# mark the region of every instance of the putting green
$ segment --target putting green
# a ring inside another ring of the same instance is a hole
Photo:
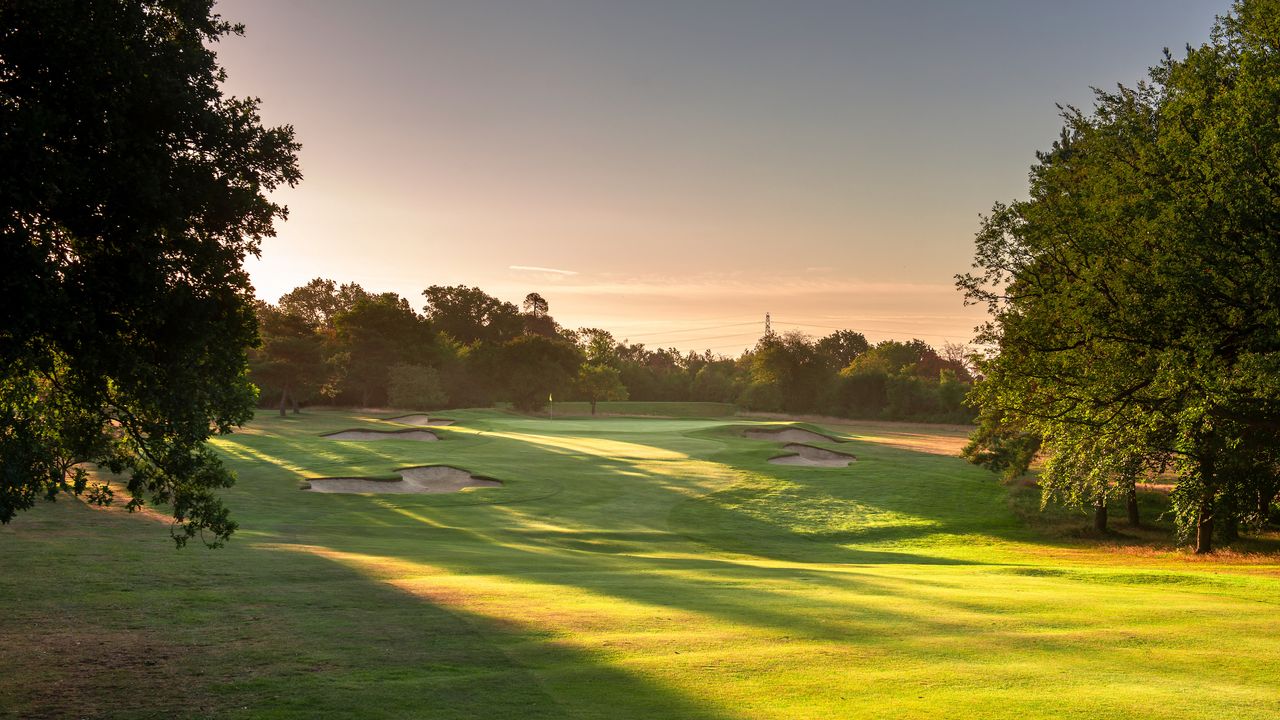
[[[950,456],[920,451],[956,443],[942,431],[879,426],[809,427],[845,441],[812,443],[858,457],[847,469],[772,465],[783,444],[744,438],[744,429],[770,426],[743,420],[618,418],[549,420],[478,411],[450,411],[453,426],[434,428],[442,442],[333,442],[319,436],[345,429],[386,429],[385,421],[334,412],[283,418],[267,415],[215,445],[241,477],[226,498],[242,528],[226,550],[175,552],[152,520],[65,502],[42,507],[0,530],[0,595],[13,610],[0,625],[0,705],[27,715],[52,703],[83,714],[129,715],[171,701],[170,714],[206,717],[851,718],[1280,717],[1280,572],[1273,557],[1201,560],[1175,552],[1105,550],[1090,543],[1050,543],[1019,522],[995,477]],[[503,486],[452,494],[348,495],[301,492],[300,480],[324,477],[392,477],[399,468],[442,464],[501,481]],[[138,654],[165,658],[162,671],[131,663],[128,647],[109,656],[127,667],[108,680],[84,675],[93,665],[45,663],[69,618],[79,618],[75,633],[121,646],[120,637],[142,638]],[[183,689],[158,705],[147,683],[173,685]],[[72,706],[71,695],[96,697]]]

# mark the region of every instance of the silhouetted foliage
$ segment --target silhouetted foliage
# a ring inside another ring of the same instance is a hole
[[[436,285],[422,292],[427,301],[424,312],[434,331],[444,333],[464,344],[479,342],[504,343],[520,335],[524,328],[524,322],[519,310],[514,304],[496,299],[480,289],[466,286],[440,286]]]
[[[305,285],[297,288],[281,297],[277,304],[281,312],[302,317],[315,329],[332,329],[335,316],[351,309],[357,301],[370,298],[370,294],[357,284],[351,283],[339,286],[332,280],[317,278]]]
[[[210,436],[225,433],[251,417],[255,394],[245,375],[247,348],[258,340],[251,288],[241,264],[287,211],[267,198],[268,191],[300,181],[293,129],[263,127],[256,100],[223,96],[224,75],[211,48],[221,37],[242,31],[211,13],[211,2],[12,0],[0,4],[0,233],[4,259],[0,271],[6,301],[0,306],[0,521],[6,522],[40,498],[87,490],[83,461],[126,473],[131,510],[148,501],[168,505],[176,521],[172,533],[179,546],[196,535],[215,546],[236,528],[215,492],[234,480],[204,443]],[[90,498],[105,503],[111,493],[98,487]]]

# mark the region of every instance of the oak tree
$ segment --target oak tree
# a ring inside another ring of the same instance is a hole
[[[236,527],[216,492],[234,481],[204,441],[250,419],[256,393],[246,378],[246,350],[257,338],[250,283],[242,265],[287,210],[268,199],[268,191],[300,181],[292,127],[263,127],[256,99],[227,97],[213,45],[243,30],[212,13],[210,0],[177,3],[154,0],[12,0],[0,4],[0,196],[0,284],[7,294],[0,306],[0,521],[6,522],[40,498],[89,491],[96,502],[109,501],[110,488],[89,488],[82,463],[93,462],[126,474],[130,509],[148,502],[168,504],[176,522],[171,532],[179,545],[198,535],[213,546],[226,539]]]
[[[996,206],[978,233],[974,273],[958,278],[970,301],[987,304],[993,318],[979,338],[999,351],[980,365],[987,380],[975,389],[974,400],[1041,437],[1061,488],[1073,488],[1074,499],[1100,502],[1110,480],[1128,481],[1145,466],[1169,464],[1179,477],[1173,500],[1180,527],[1199,553],[1212,550],[1215,524],[1230,538],[1249,496],[1256,498],[1276,474],[1263,449],[1275,444],[1280,423],[1280,200],[1280,127],[1274,120],[1280,92],[1280,4],[1272,0],[1244,0],[1216,25],[1210,42],[1177,59],[1168,54],[1140,86],[1097,93],[1092,113],[1067,108],[1062,136],[1033,169],[1029,200]]]

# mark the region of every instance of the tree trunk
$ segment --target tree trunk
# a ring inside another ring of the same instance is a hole
[[[300,414],[299,403],[296,397],[291,394],[290,397],[292,408],[293,414],[298,415]]]
[[[1126,495],[1126,505],[1128,520],[1128,524],[1133,527],[1140,527],[1141,524],[1136,487],[1136,485],[1129,488]]]
[[[1107,532],[1107,520],[1108,522],[1107,506],[1105,500],[1096,501],[1094,508],[1094,530],[1100,532]]]
[[[1216,474],[1216,457],[1210,453],[1201,457],[1199,464],[1199,470],[1201,486],[1200,491],[1200,504],[1197,517],[1197,528],[1195,554],[1208,554],[1213,552],[1214,509]]]
[[[280,417],[286,417],[286,403],[289,393],[286,387],[282,392],[278,408]]]
[[[1202,504],[1199,514],[1197,524],[1197,532],[1195,554],[1207,554],[1213,552],[1212,540],[1213,530],[1213,521],[1212,508],[1207,504]]]
[[[597,401],[593,398],[590,402],[591,408],[591,415],[594,416],[596,415],[596,405]]]

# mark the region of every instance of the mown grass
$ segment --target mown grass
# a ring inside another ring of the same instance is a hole
[[[1150,544],[1139,554],[1029,526],[995,477],[944,453],[956,432],[887,424],[825,426],[858,461],[847,470],[770,465],[778,445],[740,437],[754,421],[644,418],[544,419],[466,411],[448,413],[460,424],[436,429],[443,441],[335,442],[318,435],[350,427],[391,428],[386,422],[332,411],[285,418],[265,416],[217,445],[241,477],[227,497],[242,528],[227,549],[174,551],[157,521],[68,502],[42,506],[0,530],[0,594],[7,610],[0,624],[0,708],[10,717],[773,718],[1275,717],[1280,714],[1279,569],[1275,556],[1203,560]],[[342,496],[300,492],[305,477],[389,474],[399,466],[450,464],[505,481],[505,486],[437,496]]]
[[[738,410],[737,406],[729,403],[705,402],[655,402],[633,401],[598,401],[596,409],[596,416],[641,416],[687,418],[717,418],[733,416]],[[591,406],[589,402],[578,401],[562,402],[557,401],[534,414],[543,417],[591,417]]]

